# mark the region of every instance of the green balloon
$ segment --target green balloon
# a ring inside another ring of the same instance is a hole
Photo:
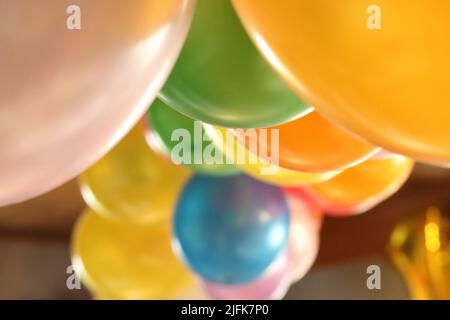
[[[196,12],[193,21],[187,40],[175,67],[160,95],[161,99],[174,109],[192,118],[223,127],[242,128],[257,128],[274,126],[286,122],[292,121],[308,112],[312,109],[299,99],[282,81],[261,56],[246,33],[237,16],[229,0],[198,0]]]
[[[203,174],[219,176],[225,176],[238,174],[239,170],[234,165],[226,164],[226,158],[218,151],[217,156],[214,152],[214,158],[220,158],[225,164],[206,164],[204,158],[205,148],[213,145],[212,141],[204,140],[204,133],[201,121],[196,121],[181,114],[169,107],[160,100],[156,100],[147,113],[147,122],[150,133],[150,138],[153,142],[152,145],[164,153],[172,158],[172,152],[178,148],[185,146],[184,150],[188,152],[188,159],[183,164],[199,174]],[[172,137],[177,130],[182,130],[180,135],[175,138]],[[195,163],[196,159],[201,160],[202,163]],[[183,157],[187,154],[183,152]]]

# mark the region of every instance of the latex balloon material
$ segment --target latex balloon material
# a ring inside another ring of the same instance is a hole
[[[153,223],[170,219],[173,213],[178,195],[190,175],[190,171],[181,166],[177,166],[153,152],[146,143],[142,126],[138,125],[128,135],[125,139],[121,142],[109,153],[80,176],[80,187],[82,195],[87,204],[98,213],[106,217],[129,223]]]
[[[180,163],[201,174],[219,175],[219,176],[236,174],[240,172],[235,166],[224,163],[220,164],[208,164],[208,159],[204,155],[212,142],[204,140],[204,131],[201,121],[196,121],[179,113],[166,105],[160,100],[156,100],[147,113],[147,121],[148,129],[146,136],[148,142],[153,149],[159,151],[169,157],[176,163]],[[223,159],[223,155],[221,154],[216,156]]]
[[[221,285],[205,282],[203,284],[204,290],[212,300],[278,300],[284,297],[289,287],[290,283],[285,276],[288,265],[288,255],[286,251],[278,258],[264,275],[250,283],[238,285]]]
[[[270,150],[274,147],[279,150],[279,163],[280,167],[303,172],[326,172],[339,170],[347,168],[357,164],[369,158],[378,151],[378,148],[372,146],[360,139],[348,134],[331,123],[315,112],[313,112],[294,121],[267,129],[253,129],[247,130],[239,129],[234,131],[240,142],[253,153],[264,155],[270,155]],[[274,142],[270,139],[275,133],[279,137]]]
[[[304,192],[299,189],[289,188],[291,189],[283,189],[291,211],[291,221],[289,233],[289,256],[287,272],[284,273],[292,283],[296,282],[303,278],[311,268],[315,261],[319,251],[320,237],[320,230],[322,225],[323,215],[320,209]]]
[[[221,284],[233,285],[251,282],[261,276],[286,246],[288,241],[289,211],[286,201],[280,189],[260,182],[244,175],[217,178],[208,176],[195,176],[188,183],[179,198],[174,219],[174,233],[176,250],[193,271],[206,281]]]
[[[184,47],[175,68],[160,95],[163,100],[178,111],[195,119],[226,127],[250,128],[271,126],[297,118],[310,109],[306,104],[299,100],[278,77],[258,52],[245,32],[231,5],[229,0],[199,0],[191,29]]]
[[[360,213],[367,211],[385,200],[396,192],[407,180],[415,163],[411,159],[401,156],[396,156],[391,158],[376,160],[369,160],[357,166],[350,168],[334,178],[321,184],[309,187],[306,190],[309,194],[322,208],[327,214],[342,215],[346,215]]]
[[[81,215],[73,233],[72,246],[72,261],[78,276],[87,287],[101,298],[116,299],[172,299],[194,284],[193,276],[176,257],[171,248],[170,224],[165,224],[142,226],[119,223],[106,219],[88,210]]]
[[[450,221],[447,214],[435,207],[431,207],[423,212],[407,217],[397,225],[391,236],[388,251],[392,260],[402,274],[409,288],[411,298],[423,300],[450,299]]]
[[[323,114],[372,142],[391,151],[424,161],[446,165],[450,165],[450,107],[450,92],[447,85],[450,74],[450,38],[448,38],[450,2],[438,0],[424,1],[392,0],[371,1],[351,0],[338,1],[282,0],[275,3],[271,0],[233,0],[234,5],[247,29],[262,52],[285,80],[307,101]]]
[[[272,159],[267,161],[263,157],[259,157],[255,154],[248,151],[244,146],[240,144],[234,136],[233,131],[211,125],[203,124],[207,134],[230,162],[235,164],[245,173],[263,182],[280,186],[305,186],[317,184],[328,180],[338,175],[341,171],[336,171],[320,173],[308,173],[281,168],[277,165],[278,159],[276,156]],[[277,150],[270,156],[278,154]]]
[[[80,18],[73,1],[66,0],[16,1],[0,0],[0,84],[0,206],[21,202],[50,190],[72,179],[100,158],[129,131],[143,114],[163,84],[177,57],[188,30],[195,5],[194,0],[136,0],[131,2],[124,0],[80,0],[75,3],[82,10]],[[67,26],[76,26],[78,20],[82,30],[69,30]]]

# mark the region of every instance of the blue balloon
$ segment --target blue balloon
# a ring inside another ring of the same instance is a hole
[[[290,216],[288,205],[281,190],[277,187],[266,184],[244,175],[227,177],[194,176],[186,185],[178,201],[174,219],[174,242],[176,251],[195,273],[204,279],[213,283],[234,285],[249,282],[261,276],[287,245]]]

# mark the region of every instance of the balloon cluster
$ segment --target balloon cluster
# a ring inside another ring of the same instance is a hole
[[[330,1],[282,0],[174,0],[98,1],[79,0],[89,11],[86,20],[89,32],[69,33],[60,31],[57,9],[29,10],[30,28],[21,28],[15,36],[25,40],[1,52],[0,97],[0,150],[8,150],[0,159],[0,206],[16,202],[42,193],[80,174],[81,193],[90,208],[81,217],[74,232],[73,261],[82,280],[100,298],[163,298],[270,299],[282,297],[291,283],[302,278],[312,265],[318,250],[322,213],[343,216],[365,212],[396,192],[407,181],[416,160],[445,166],[450,164],[450,107],[450,93],[445,84],[450,75],[450,44],[446,35],[450,5],[439,1],[378,0],[382,23],[375,29],[367,27],[365,2],[357,0]],[[6,6],[1,15],[12,16],[21,0]],[[46,42],[61,38],[64,42],[59,51]],[[45,39],[36,36],[36,30],[49,30]],[[13,30],[2,25],[12,19],[0,19],[0,30]],[[46,20],[32,12],[46,12]],[[145,121],[131,129],[142,116]],[[50,50],[38,47],[43,41]]]

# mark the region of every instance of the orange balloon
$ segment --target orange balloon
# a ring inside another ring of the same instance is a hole
[[[365,138],[372,143],[397,153],[406,155],[422,161],[450,166],[450,92],[449,88],[450,70],[450,0],[338,0],[232,0],[239,15],[258,47],[279,73],[303,99],[329,118]]]
[[[341,170],[357,164],[373,156],[379,149],[358,138],[351,135],[337,127],[321,116],[317,112],[313,112],[294,121],[268,129],[246,130],[239,129],[234,131],[240,142],[248,148],[250,139],[256,138],[259,142],[258,146],[259,150],[249,150],[252,152],[259,151],[260,156],[270,154],[272,143],[271,139],[259,139],[262,134],[267,134],[267,138],[271,137],[271,132],[262,130],[279,130],[279,162],[280,166],[288,169],[305,172],[323,172]]]
[[[393,156],[389,158],[369,160],[349,169],[332,179],[323,183],[309,187],[306,191],[322,208],[326,213],[337,215],[344,215],[360,213],[367,211],[385,200],[396,192],[406,181],[412,170],[414,163],[411,159],[401,156]]]

